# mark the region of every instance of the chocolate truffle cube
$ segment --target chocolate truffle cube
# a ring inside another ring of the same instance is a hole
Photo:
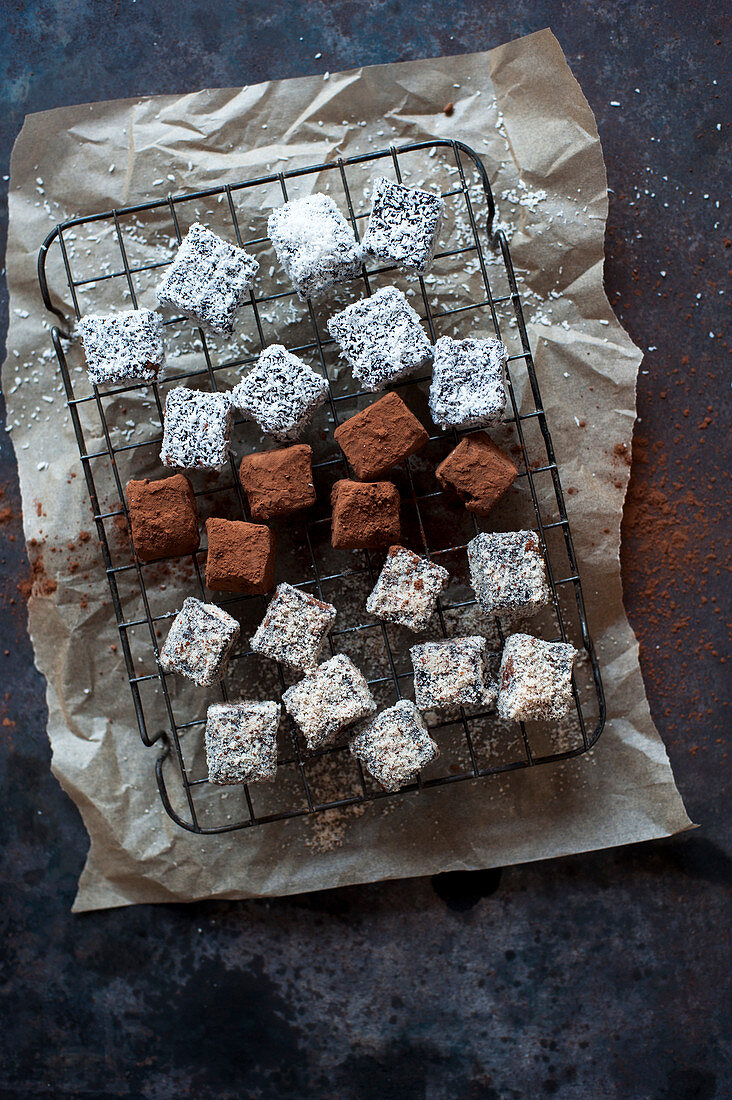
[[[324,194],[317,193],[287,203],[273,211],[268,220],[267,230],[278,258],[301,300],[320,297],[336,283],[352,278],[358,274],[362,265],[362,253],[350,224],[345,219],[332,199]]]
[[[436,469],[436,476],[444,488],[453,490],[464,502],[467,510],[485,516],[509,489],[518,475],[518,469],[509,455],[500,448],[483,432],[475,432],[463,438],[457,446]]]
[[[209,782],[218,785],[245,784],[274,778],[277,766],[277,748],[276,739],[281,706],[275,701],[215,704],[208,707],[205,731],[205,744]]]
[[[229,449],[232,415],[229,395],[224,393],[210,393],[177,386],[168,392],[165,405],[163,446],[160,455],[162,463],[168,467],[219,469],[226,463]]]
[[[312,467],[312,448],[306,444],[297,444],[290,447],[250,454],[242,459],[239,474],[242,487],[247,497],[252,518],[257,521],[290,514],[309,507],[316,503],[316,493],[313,482]]]
[[[314,667],[326,636],[336,616],[336,608],[307,594],[287,583],[279,584],[261,623],[251,640],[251,647],[254,652],[261,653],[290,667],[300,671]]]
[[[162,377],[165,358],[163,335],[163,322],[160,314],[146,309],[140,309],[102,316],[90,315],[81,318],[78,324],[87,363],[87,370],[90,381],[95,385],[118,382],[154,382]]]
[[[486,653],[486,640],[481,636],[465,636],[437,642],[429,642],[410,648],[414,672],[415,701],[419,710],[440,710],[459,705],[480,705],[491,706],[496,700],[496,690],[491,678]]]
[[[199,223],[193,223],[179,247],[175,257],[156,293],[161,304],[170,306],[211,332],[223,335],[231,335],[234,327],[235,313],[246,297],[259,267],[258,261],[242,249],[221,238]]]
[[[331,539],[333,547],[341,549],[374,548],[398,541],[400,534],[400,497],[395,485],[388,482],[362,483],[343,479],[336,482],[333,487],[331,496],[332,514],[332,530]]]
[[[404,626],[413,631],[418,631],[425,628],[435,608],[438,596],[449,580],[449,572],[401,546],[391,546],[376,584],[366,603],[366,609],[381,619]]]
[[[328,393],[327,381],[282,346],[274,344],[264,349],[258,358],[257,363],[234,389],[231,395],[232,402],[247,418],[256,422],[262,430],[280,442],[295,440],[303,431],[320,405],[325,401]]]
[[[432,361],[433,348],[416,312],[409,304],[403,293],[392,285],[378,290],[370,297],[355,302],[329,320],[328,329],[352,369],[353,375],[366,390],[377,391],[412,374]]]
[[[427,273],[432,266],[437,239],[441,227],[445,204],[441,196],[418,188],[410,188],[382,177],[373,181],[372,208],[367,230],[362,242],[364,250],[378,259],[391,262],[420,274]]]
[[[218,518],[209,518],[206,522],[208,546],[206,564],[206,585],[213,590],[261,594],[269,591],[274,587],[275,536],[267,526],[239,521],[234,521]]]
[[[354,737],[350,744],[351,751],[384,789],[391,792],[398,790],[415,779],[418,772],[439,756],[438,746],[431,738],[420,713],[410,700],[402,700],[378,715]]]
[[[429,441],[429,435],[401,398],[395,393],[388,393],[366,409],[350,418],[336,428],[334,436],[358,478],[366,481],[378,479],[396,465],[415,453]]]
[[[500,341],[493,339],[467,339],[459,341],[443,336],[435,343],[433,376],[428,400],[434,423],[444,428],[452,426],[465,428],[499,422],[504,412],[506,401],[503,372],[507,359],[506,349]]]
[[[522,721],[563,718],[568,712],[572,701],[572,669],[577,652],[571,644],[559,642],[547,642],[526,634],[518,633],[508,637],[504,647],[499,676],[498,714],[501,718]]]
[[[196,598],[188,597],[174,620],[167,638],[160,652],[159,663],[164,672],[177,672],[200,686],[210,686],[221,680],[225,674],[230,653],[239,636],[240,630],[238,622],[215,604],[204,603]]]
[[[126,490],[132,539],[137,556],[143,561],[192,553],[199,547],[198,515],[195,497],[190,481],[183,474],[176,474],[170,477],[158,480],[129,480]]]
[[[343,654],[338,654],[321,664],[296,684],[287,689],[283,695],[283,704],[304,735],[308,749],[313,750],[330,741],[343,729],[362,719],[367,718],[375,712],[376,705],[365,678],[349,658]]]
[[[467,551],[472,585],[481,608],[487,614],[517,613],[532,614],[548,603],[551,597],[544,560],[537,536],[533,531],[481,533],[468,543]]]

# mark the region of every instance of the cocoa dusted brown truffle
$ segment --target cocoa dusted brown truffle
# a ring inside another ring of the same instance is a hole
[[[206,585],[214,590],[261,594],[270,591],[274,584],[275,536],[269,528],[263,525],[210,517],[206,522],[208,545],[206,568]]]
[[[348,419],[335,430],[334,436],[359,479],[366,481],[379,478],[394,466],[416,452],[429,441],[428,433],[399,396],[392,391],[361,412]]]
[[[364,483],[347,480],[339,480],[334,484],[331,497],[332,511],[332,547],[345,549],[372,548],[398,542],[400,535],[400,520],[399,515],[400,499],[396,487],[389,482]]]
[[[274,516],[287,515],[315,504],[316,496],[312,474],[312,448],[305,444],[298,444],[294,446],[247,455],[242,459],[239,474],[242,487],[247,497],[253,521],[266,520]]]
[[[510,487],[518,475],[518,469],[510,456],[496,445],[485,432],[476,432],[464,438],[436,469],[436,475],[443,487],[452,489],[465,503],[466,509],[480,515],[487,515]]]
[[[158,480],[129,480],[126,489],[133,544],[138,557],[143,561],[150,561],[161,558],[193,553],[199,546],[198,516],[195,497],[190,481],[183,474],[176,474],[170,477]]]

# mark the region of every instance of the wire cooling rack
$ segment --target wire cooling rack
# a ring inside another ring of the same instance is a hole
[[[311,427],[318,506],[276,532],[285,560],[281,578],[338,605],[339,618],[329,638],[331,650],[355,653],[381,706],[413,692],[407,646],[421,639],[366,617],[363,599],[378,575],[382,557],[370,551],[338,552],[329,547],[329,485],[350,470],[332,439],[333,428],[375,397],[358,390],[349,373],[341,368],[324,322],[343,302],[301,305],[281,274],[266,234],[266,213],[302,187],[337,191],[357,236],[367,214],[366,187],[375,173],[423,186],[428,170],[438,177],[451,219],[462,229],[436,258],[434,275],[405,284],[434,341],[442,334],[467,335],[470,326],[503,339],[508,346],[506,443],[511,443],[520,471],[515,488],[484,523],[442,493],[432,471],[458,437],[433,430],[427,447],[392,475],[402,494],[403,543],[449,567],[455,579],[440,602],[431,636],[479,632],[490,635],[498,661],[505,623],[481,624],[465,571],[465,544],[480,529],[536,528],[544,551],[552,597],[545,621],[525,628],[550,640],[572,641],[582,652],[573,680],[573,711],[563,725],[501,723],[493,712],[462,708],[429,723],[442,755],[412,787],[427,789],[569,758],[587,751],[603,732],[605,709],[600,670],[588,627],[575,550],[506,236],[493,230],[494,204],[488,175],[478,154],[457,140],[419,142],[166,198],[61,222],[46,239],[39,253],[38,274],[44,305],[62,321],[51,331],[104,561],[139,730],[145,746],[161,745],[154,766],[162,803],[179,826],[197,833],[218,833],[397,796],[377,789],[342,743],[309,754],[292,722],[282,718],[276,782],[233,789],[208,784],[202,748],[207,704],[258,692],[266,697],[286,686],[288,673],[249,652],[246,642],[263,613],[267,598],[231,596],[217,601],[242,622],[242,644],[231,660],[232,675],[209,693],[181,684],[158,668],[158,648],[185,593],[211,601],[203,580],[204,549],[188,558],[182,584],[169,584],[167,569],[180,569],[181,561],[140,562],[127,534],[126,474],[157,476],[165,389],[186,381],[210,390],[227,389],[265,345],[278,339],[319,367],[331,385],[322,428]],[[90,387],[83,370],[69,359],[78,347],[70,317],[106,308],[137,308],[193,220],[209,221],[201,206],[260,261],[260,275],[237,325],[251,334],[257,346],[232,351],[181,318],[166,317],[167,345],[185,325],[196,340],[193,352],[169,364],[165,380],[143,391],[151,396],[149,430],[125,418],[141,386]],[[234,456],[215,483],[205,474],[194,486],[200,510],[249,519]],[[373,266],[348,288],[353,297],[404,277],[394,267]],[[425,409],[426,378],[396,386],[418,412]],[[166,248],[151,251],[139,246],[146,219]],[[269,329],[284,314],[293,334]]]

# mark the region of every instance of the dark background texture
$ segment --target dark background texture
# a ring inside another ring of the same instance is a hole
[[[515,0],[510,4],[438,0],[199,2],[192,0],[1,0],[0,249],[5,250],[9,153],[26,113],[77,102],[243,84],[376,63],[481,50],[550,25],[597,116],[611,189],[606,272],[607,294],[631,336],[645,350],[622,552],[627,609],[639,636],[649,698],[689,812],[702,829],[669,841],[507,869],[370,885],[275,901],[146,907],[72,917],[69,910],[88,844],[78,814],[50,774],[43,682],[33,666],[20,587],[27,575],[14,456],[7,434],[0,432],[0,670],[0,751],[3,949],[0,978],[0,1096],[166,1097],[359,1100],[577,1098],[721,1099],[731,1093],[728,966],[730,833],[726,809],[725,677],[725,437],[729,408],[723,288],[728,265],[729,20],[718,3]],[[7,331],[7,292],[2,285],[0,331]]]

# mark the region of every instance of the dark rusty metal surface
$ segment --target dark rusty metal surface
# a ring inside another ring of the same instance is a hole
[[[63,4],[4,0],[0,44],[4,97],[0,120],[0,173],[7,174],[11,144],[27,112],[73,102],[239,84],[377,62],[478,50],[551,24],[598,118],[612,188],[606,270],[607,292],[632,337],[648,351],[638,389],[639,414],[623,553],[627,606],[639,634],[649,697],[691,815],[703,829],[675,840],[511,869],[352,888],[283,901],[146,907],[74,918],[68,913],[87,843],[77,813],[50,775],[42,681],[34,669],[18,585],[26,575],[14,462],[6,434],[0,438],[0,537],[2,618],[0,622],[3,929],[0,1050],[0,1095],[207,1097],[441,1098],[628,1097],[655,1100],[713,1100],[730,1094],[728,939],[730,840],[725,808],[724,522],[724,422],[729,410],[722,288],[729,261],[721,204],[728,196],[729,79],[723,6],[711,3],[556,3],[522,0],[504,8],[484,3],[290,2],[77,0]],[[5,332],[8,298],[0,304]],[[7,210],[3,183],[3,242]]]

